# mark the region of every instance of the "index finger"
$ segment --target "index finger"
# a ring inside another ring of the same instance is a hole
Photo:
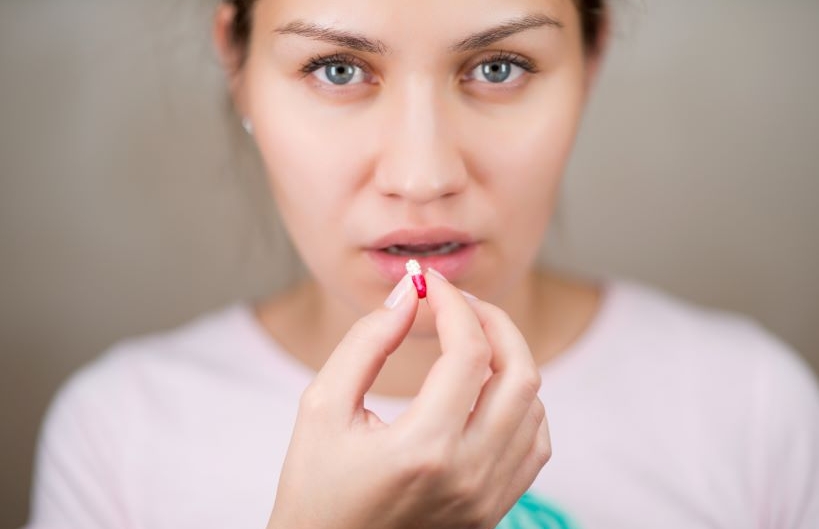
[[[404,276],[395,287],[397,302],[393,308],[380,307],[358,320],[340,341],[312,382],[310,388],[313,393],[318,393],[319,403],[334,410],[336,416],[347,420],[362,408],[364,395],[369,389],[383,366],[387,358],[397,347],[406,335],[412,325],[418,305],[418,299],[412,292],[413,286],[409,276]]]

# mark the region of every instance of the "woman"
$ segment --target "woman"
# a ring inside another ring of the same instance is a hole
[[[219,5],[213,33],[237,111],[266,164],[270,188],[293,241],[312,277],[269,301],[231,306],[171,333],[124,342],[74,377],[61,391],[46,420],[39,453],[31,527],[262,527],[276,528],[446,527],[813,527],[819,520],[819,397],[814,379],[790,351],[745,319],[695,308],[641,286],[616,281],[586,282],[535,267],[535,254],[547,229],[561,179],[606,43],[607,14],[602,2],[561,0],[406,2],[379,0],[235,0]],[[429,297],[420,300],[403,268],[410,257],[423,265]]]

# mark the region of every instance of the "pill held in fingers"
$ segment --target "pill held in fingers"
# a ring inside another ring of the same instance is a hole
[[[406,269],[411,278],[417,292],[419,300],[425,298],[427,293],[427,288],[425,279],[420,265],[416,259],[409,259],[406,264]]]

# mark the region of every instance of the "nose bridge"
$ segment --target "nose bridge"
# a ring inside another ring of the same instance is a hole
[[[449,122],[449,115],[442,91],[438,90],[433,81],[419,76],[407,78],[406,83],[389,99],[390,111],[386,113],[389,120],[385,127],[381,157],[377,170],[376,180],[381,192],[387,195],[400,196],[416,202],[426,202],[456,193],[462,188],[466,180],[465,170],[453,134],[454,124]]]

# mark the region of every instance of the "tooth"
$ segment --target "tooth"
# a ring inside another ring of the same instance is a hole
[[[424,257],[447,254],[458,250],[462,245],[456,242],[449,242],[438,245],[424,244],[415,246],[409,245],[392,245],[383,250],[390,255],[405,256],[415,256]]]

